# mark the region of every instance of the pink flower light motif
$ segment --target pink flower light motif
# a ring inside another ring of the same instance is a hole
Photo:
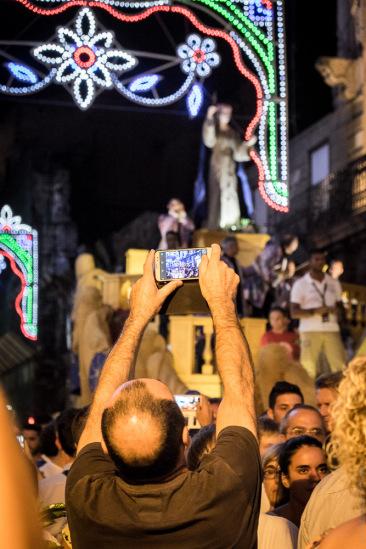
[[[220,55],[214,51],[216,48],[216,42],[210,38],[203,38],[197,34],[192,34],[188,36],[185,44],[181,44],[177,49],[177,56],[182,59],[181,66],[182,71],[187,74],[193,73],[202,78],[208,77],[212,73],[212,68],[217,67],[220,63]]]
[[[97,58],[93,50],[88,46],[81,46],[75,50],[73,54],[73,58],[77,65],[81,68],[87,69],[95,64]]]
[[[72,82],[72,96],[81,109],[85,109],[89,107],[94,99],[98,88],[113,88],[112,72],[120,73],[130,69],[137,65],[137,59],[125,51],[111,47],[114,41],[114,33],[107,31],[97,32],[97,23],[93,12],[88,8],[82,8],[78,12],[73,29],[66,27],[58,27],[57,32],[58,41],[54,43],[47,43],[37,47],[32,51],[35,58],[45,64],[57,68],[55,79],[58,84],[66,85]]]

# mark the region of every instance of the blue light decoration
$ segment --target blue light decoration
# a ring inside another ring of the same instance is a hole
[[[0,92],[5,94],[17,96],[15,95],[26,95],[38,92],[46,87],[53,82],[56,75],[56,69],[51,69],[50,73],[42,80],[37,81],[37,83],[28,85],[18,86],[14,86],[8,85],[10,86],[0,84]]]
[[[273,2],[269,0],[256,0],[250,4],[250,16],[252,20],[259,22],[266,20],[270,20],[273,15]]]
[[[5,65],[13,77],[20,81],[32,84],[36,84],[39,80],[37,74],[28,67],[24,65],[18,63],[12,62],[6,62]]]
[[[138,77],[132,81],[128,88],[132,92],[143,92],[148,91],[155,87],[157,83],[161,80],[161,76],[154,74],[150,75],[145,75]]]
[[[202,87],[198,84],[194,84],[190,92],[187,97],[187,107],[191,118],[196,117],[201,107],[203,102],[203,98]]]
[[[159,107],[172,104],[177,101],[187,93],[195,79],[193,72],[187,75],[185,80],[179,89],[175,92],[166,96],[158,98],[141,96],[133,92],[121,82],[118,79],[115,75],[111,76],[116,90],[122,95],[128,99],[136,103],[144,106],[155,107]]]

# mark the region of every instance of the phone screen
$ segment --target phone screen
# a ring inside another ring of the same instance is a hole
[[[17,435],[16,437],[19,444],[22,449],[26,448],[25,447],[25,440],[23,435]]]
[[[159,252],[160,256],[160,276],[162,280],[185,279],[198,278],[199,274],[198,268],[202,258],[202,256],[207,254],[207,248],[192,248],[194,249],[170,250]]]
[[[186,412],[194,412],[198,409],[197,408],[200,403],[200,395],[175,395],[174,397],[176,402],[181,409],[183,413]]]

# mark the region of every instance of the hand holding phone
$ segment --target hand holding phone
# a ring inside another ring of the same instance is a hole
[[[173,280],[196,280],[199,276],[199,266],[204,255],[210,256],[211,248],[192,248],[188,249],[164,250],[158,250],[155,254],[155,276],[157,281],[163,282]]]
[[[131,317],[147,324],[160,310],[164,302],[168,297],[172,293],[183,283],[179,280],[172,280],[161,288],[157,288],[156,282],[154,276],[154,253],[152,249],[145,260],[143,276],[139,278],[132,288],[130,296],[130,313]]]
[[[234,304],[238,286],[240,281],[239,277],[234,270],[224,263],[221,259],[221,250],[219,245],[214,243],[211,247],[211,257],[202,261],[199,271],[199,281],[201,292],[212,312],[214,307],[217,311],[221,311],[222,307],[230,305],[231,309]]]

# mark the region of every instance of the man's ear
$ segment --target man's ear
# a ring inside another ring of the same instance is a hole
[[[190,438],[188,428],[186,425],[183,429],[182,436],[182,441],[184,446],[187,448],[190,442]]]
[[[273,420],[274,418],[273,410],[270,408],[268,408],[266,413],[269,418]]]
[[[60,451],[62,450],[62,447],[58,437],[56,436],[55,440],[55,444],[59,452]]]
[[[102,437],[101,443],[102,449],[104,453],[108,455],[108,450],[105,443],[103,438]]]
[[[284,487],[288,489],[290,486],[289,480],[287,476],[285,474],[281,473],[281,481]]]

